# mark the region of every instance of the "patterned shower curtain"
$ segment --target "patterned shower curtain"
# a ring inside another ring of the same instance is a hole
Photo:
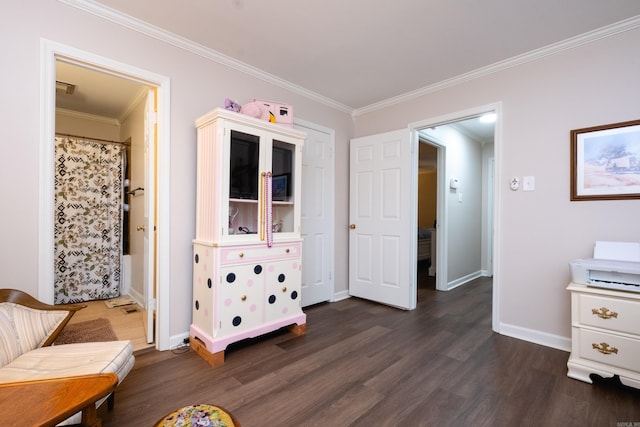
[[[123,161],[123,147],[118,144],[112,144],[72,137],[55,137],[55,229],[54,233],[55,249],[55,303],[60,304],[112,298],[120,295],[121,258],[122,247]]]

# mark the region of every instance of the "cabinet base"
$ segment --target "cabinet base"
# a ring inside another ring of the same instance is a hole
[[[214,353],[209,352],[204,344],[201,340],[194,336],[190,336],[189,343],[192,350],[206,361],[210,366],[214,366],[219,365],[224,363],[224,350]]]
[[[290,326],[289,325],[289,330],[296,335],[299,336],[306,334],[306,324],[295,324]]]
[[[592,384],[594,382],[589,375],[594,374],[604,378],[611,378],[617,375],[621,383],[627,386],[640,389],[640,378],[635,378],[627,376],[623,374],[619,374],[612,371],[599,369],[593,366],[587,366],[572,360],[567,363],[568,369],[567,376],[584,382]]]
[[[232,337],[227,337],[226,339],[215,341],[211,339],[205,334],[199,331],[199,329],[192,324],[189,343],[192,350],[206,361],[211,366],[219,365],[224,363],[225,350],[227,345],[245,338],[252,338],[259,335],[249,333]],[[298,336],[306,335],[306,322],[299,324],[292,324],[287,326],[289,331]],[[272,330],[278,329],[278,327],[274,327]],[[282,324],[280,327],[286,326]],[[209,347],[213,348],[210,351]],[[306,318],[304,314],[301,315]]]

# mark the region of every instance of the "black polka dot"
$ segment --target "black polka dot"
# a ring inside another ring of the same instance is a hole
[[[236,327],[240,325],[242,320],[240,316],[237,316],[233,318],[232,322],[233,326],[237,326]]]
[[[280,274],[278,277],[278,281],[281,283],[283,283],[285,280],[285,276],[284,274]]]
[[[276,300],[276,296],[274,295],[270,295],[268,300],[270,304],[274,304]]]
[[[199,261],[199,255],[197,254],[195,254],[195,257],[194,257],[196,265]]]
[[[208,288],[212,288],[212,281],[210,277],[207,281],[207,284]]]
[[[199,301],[196,300],[195,302],[195,306],[196,310],[199,310]]]
[[[261,273],[262,271],[262,266],[260,265],[256,265],[254,268],[254,273],[257,275]]]
[[[293,291],[291,294],[291,299],[293,300],[297,299],[298,295],[297,291]]]
[[[236,277],[235,273],[229,273],[226,277],[226,281],[229,283],[233,283],[236,279]]]

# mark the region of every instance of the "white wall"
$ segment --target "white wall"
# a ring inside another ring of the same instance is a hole
[[[130,172],[130,186],[124,191],[130,191],[139,187],[145,187],[145,162],[144,149],[145,117],[146,97],[143,97],[122,122],[119,138],[121,142],[130,139],[130,155],[127,160]],[[129,292],[133,291],[132,296],[139,298],[144,295],[144,232],[137,231],[136,227],[145,224],[144,216],[145,208],[145,191],[125,197],[125,203],[129,203],[129,253],[131,257],[130,281],[131,285]]]
[[[68,134],[85,137],[96,138],[114,141],[120,141],[119,135],[120,127],[116,120],[103,117],[79,113],[67,110],[57,110],[55,118],[56,122],[55,133]]]
[[[447,239],[447,282],[449,288],[455,287],[481,274],[482,244],[482,205],[483,191],[482,168],[482,147],[480,143],[471,139],[451,126],[439,126],[434,129],[426,129],[422,132],[446,146],[445,185],[445,195],[447,207],[447,212],[443,222],[439,227],[439,239],[442,235],[443,227],[446,227]],[[450,179],[458,179],[458,188],[453,190],[450,186]]]
[[[639,119],[640,56],[636,54],[640,41],[640,29],[625,32],[462,84],[358,117],[355,136],[362,136],[406,127],[408,123],[412,123],[502,101],[501,140],[496,145],[497,159],[502,170],[496,188],[501,203],[498,207],[500,250],[496,264],[495,278],[501,282],[501,299],[498,304],[501,332],[565,348],[570,334],[570,300],[565,288],[570,278],[568,263],[571,259],[591,256],[594,240],[640,241],[640,200],[569,202],[570,130],[597,125]],[[535,175],[535,192],[510,191],[508,184],[509,177]]]
[[[195,119],[214,107],[223,106],[225,96],[245,103],[255,97],[285,102],[294,106],[295,116],[335,130],[336,140],[336,181],[347,182],[348,142],[354,125],[348,115],[264,81],[248,76],[207,59],[52,0],[7,0],[2,3],[0,50],[3,54],[2,81],[11,83],[3,84],[3,100],[0,104],[0,116],[3,124],[0,128],[0,158],[4,159],[0,174],[1,197],[11,203],[3,212],[3,220],[0,226],[0,265],[3,277],[2,287],[14,287],[38,296],[39,201],[40,87],[40,43],[43,38],[171,78],[170,201],[170,258],[170,309],[168,313],[171,337],[186,333],[191,322],[192,243],[195,227]],[[343,255],[347,249],[347,212],[342,210],[336,214],[336,243]],[[336,256],[335,288],[347,284],[347,261],[345,256]],[[336,199],[336,206],[347,206],[347,193],[341,192]]]

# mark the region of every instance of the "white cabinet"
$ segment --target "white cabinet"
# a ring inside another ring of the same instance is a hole
[[[192,347],[212,365],[224,362],[224,351],[228,344],[288,326],[297,334],[306,332],[306,317],[301,308],[301,277],[300,188],[301,156],[305,133],[281,125],[273,124],[222,109],[216,109],[196,120],[198,140],[197,159],[197,176],[196,235],[194,240],[193,319],[190,331]]]
[[[591,383],[590,374],[596,374],[605,378],[618,375],[622,383],[640,389],[640,294],[636,293],[595,288],[570,282],[567,288],[571,293],[572,349],[568,364],[568,377]]]

